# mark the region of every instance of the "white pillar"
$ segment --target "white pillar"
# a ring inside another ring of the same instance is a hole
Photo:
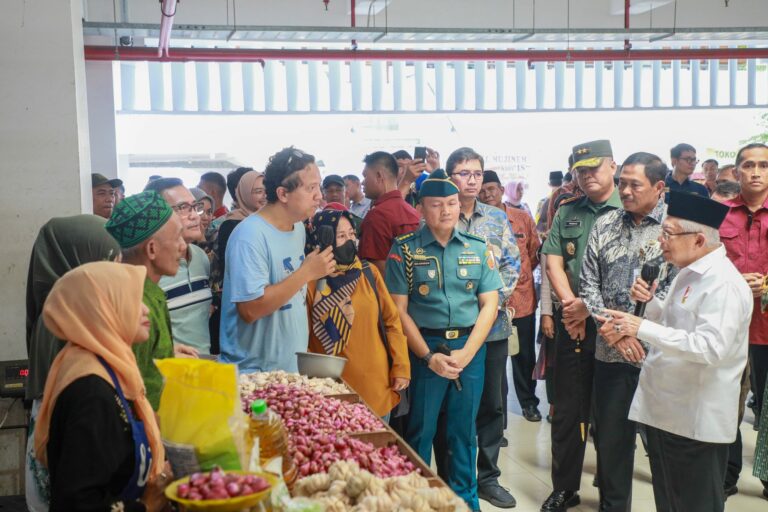
[[[118,169],[116,135],[116,123],[112,61],[90,61],[85,64],[87,88],[87,98],[90,153],[91,166],[93,170],[111,178],[118,178]]]
[[[70,215],[92,211],[90,177],[91,167],[89,151],[85,69],[82,28],[82,0],[40,0],[32,4],[24,0],[5,0],[3,4],[0,28],[4,44],[0,45],[0,57],[3,78],[0,82],[0,147],[0,173],[5,181],[0,190],[0,216],[11,221],[5,223],[0,248],[0,266],[3,278],[0,291],[0,360],[26,358],[25,333],[25,285],[31,248],[40,226],[53,216]]]

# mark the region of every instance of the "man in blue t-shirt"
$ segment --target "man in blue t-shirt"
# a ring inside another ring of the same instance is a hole
[[[320,173],[313,156],[292,148],[286,148],[271,157],[265,172],[264,185],[267,197],[267,205],[241,222],[233,231],[227,245],[222,302],[222,315],[220,331],[221,357],[222,362],[237,363],[242,371],[269,371],[274,370],[297,371],[295,352],[308,350],[308,325],[305,301],[307,283],[333,273],[335,266],[331,246],[320,252],[316,249],[304,257],[305,231],[302,221],[314,213],[321,201]]]
[[[672,171],[667,176],[665,180],[665,202],[669,203],[669,191],[674,190],[699,195],[703,197],[709,197],[709,190],[703,185],[693,181],[690,178],[694,171],[698,162],[696,155],[696,151],[694,147],[685,143],[681,143],[670,149]]]

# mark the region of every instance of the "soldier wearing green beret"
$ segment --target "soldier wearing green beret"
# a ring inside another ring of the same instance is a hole
[[[588,428],[593,380],[596,327],[584,303],[578,296],[580,271],[584,254],[592,227],[598,217],[623,206],[613,180],[616,169],[609,140],[598,140],[574,146],[572,153],[573,162],[572,169],[585,196],[564,201],[555,215],[550,233],[542,248],[542,253],[547,255],[547,275],[561,305],[554,310],[555,332],[555,347],[554,410],[551,433],[552,443],[552,473],[553,491],[541,508],[542,512],[562,511],[579,503],[579,490]]]
[[[126,198],[117,205],[105,227],[122,248],[122,263],[144,266],[148,269],[144,287],[143,302],[149,308],[151,325],[149,339],[144,343],[136,344],[132,346],[146,389],[146,396],[155,411],[159,408],[163,384],[162,376],[152,360],[174,357],[174,348],[171,330],[171,323],[165,294],[157,284],[162,276],[174,276],[178,271],[181,258],[185,253],[187,247],[182,235],[183,227],[180,219],[162,197],[154,191],[147,191]]]
[[[439,413],[444,409],[446,417],[448,446],[451,456],[448,483],[472,510],[479,510],[475,469],[476,443],[475,420],[480,402],[484,378],[485,350],[484,342],[496,318],[499,290],[502,284],[493,256],[483,238],[460,231],[456,227],[459,219],[460,207],[457,186],[438,168],[423,182],[419,195],[425,225],[416,231],[397,237],[386,262],[386,284],[399,311],[412,359],[411,408],[405,438],[417,453],[429,464]]]

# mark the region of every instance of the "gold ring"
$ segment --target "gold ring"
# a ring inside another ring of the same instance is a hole
[[[628,348],[625,350],[626,354],[632,354],[633,352],[634,351],[630,348]]]

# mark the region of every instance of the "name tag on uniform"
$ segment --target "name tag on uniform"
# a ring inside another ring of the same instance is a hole
[[[580,227],[582,223],[582,221],[577,219],[573,219],[571,220],[567,220],[565,223],[565,227],[568,228],[576,227]]]

